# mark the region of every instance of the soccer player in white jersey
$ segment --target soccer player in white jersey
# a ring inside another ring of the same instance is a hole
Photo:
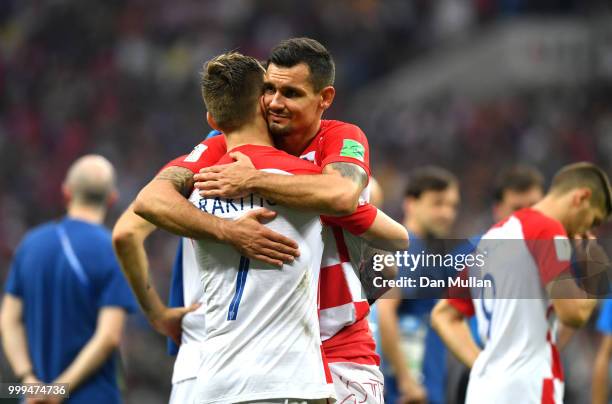
[[[570,238],[581,237],[609,217],[612,210],[609,179],[601,169],[591,163],[577,163],[565,167],[557,173],[546,196],[531,208],[521,209],[492,227],[483,237],[477,251],[486,255],[484,267],[465,275],[492,282],[470,287],[469,298],[462,297],[443,300],[436,306],[432,315],[432,324],[452,352],[471,369],[466,400],[467,404],[492,403],[559,404],[563,402],[563,373],[552,327],[555,315],[562,324],[571,327],[579,327],[587,322],[597,301],[589,298],[590,282],[602,267],[588,266],[588,270],[571,262],[572,248]],[[476,314],[478,322],[479,334],[485,345],[482,351],[476,346],[463,319]]]

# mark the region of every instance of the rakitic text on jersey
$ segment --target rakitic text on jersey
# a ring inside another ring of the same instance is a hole
[[[251,193],[250,195],[244,197],[231,199],[218,197],[212,198],[203,198],[199,199],[197,205],[199,209],[207,213],[214,214],[226,214],[232,212],[236,212],[277,205],[275,203],[255,194]]]

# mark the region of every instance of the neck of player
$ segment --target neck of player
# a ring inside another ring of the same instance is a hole
[[[559,221],[565,228],[567,219],[567,212],[566,201],[562,198],[548,194],[539,202],[535,204],[532,208],[546,216]]]
[[[96,224],[102,224],[106,213],[104,209],[102,209],[81,204],[75,202],[71,202],[67,209],[68,217],[73,219],[79,220]]]
[[[261,119],[256,119],[251,123],[246,124],[239,128],[233,131],[224,132],[226,136],[227,150],[231,150],[240,146],[247,145],[274,146],[272,139],[268,131],[265,120]]]

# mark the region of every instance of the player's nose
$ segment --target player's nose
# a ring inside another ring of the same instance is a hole
[[[274,93],[269,100],[268,105],[267,105],[269,109],[275,111],[275,112],[282,111],[284,108],[284,104],[282,95],[278,92]]]

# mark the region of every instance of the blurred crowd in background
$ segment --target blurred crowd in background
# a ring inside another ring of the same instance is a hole
[[[337,99],[326,117],[357,122],[371,141],[373,173],[386,191],[385,210],[400,220],[403,186],[409,169],[426,164],[437,164],[455,171],[461,182],[462,208],[456,233],[460,237],[480,232],[490,224],[491,185],[496,172],[517,161],[532,163],[548,177],[564,163],[580,160],[596,161],[612,173],[612,89],[605,83],[594,82],[579,88],[556,87],[519,90],[478,100],[453,93],[442,94],[415,108],[398,103],[386,103],[384,92],[369,101],[379,107],[370,116],[356,115],[349,104],[353,95],[366,86],[438,48],[456,42],[469,47],[469,40],[499,21],[530,15],[560,16],[586,19],[611,9],[607,1],[551,0],[318,0],[307,2],[292,0],[191,0],[176,2],[135,0],[28,1],[4,0],[0,3],[0,234],[0,275],[4,279],[13,250],[28,228],[63,213],[60,185],[69,164],[78,156],[91,152],[103,154],[115,164],[119,175],[120,201],[109,217],[109,227],[134,196],[168,159],[188,153],[207,131],[197,77],[205,59],[232,48],[265,60],[268,51],[281,39],[294,36],[313,36],[329,48],[337,63]],[[172,359],[165,356],[162,338],[153,334],[142,317],[133,319],[124,351],[130,402],[163,402],[169,389]],[[161,291],[166,291],[176,240],[167,235],[157,235],[148,243],[156,283]],[[568,374],[587,361],[583,354]],[[577,340],[595,336],[578,334]]]

